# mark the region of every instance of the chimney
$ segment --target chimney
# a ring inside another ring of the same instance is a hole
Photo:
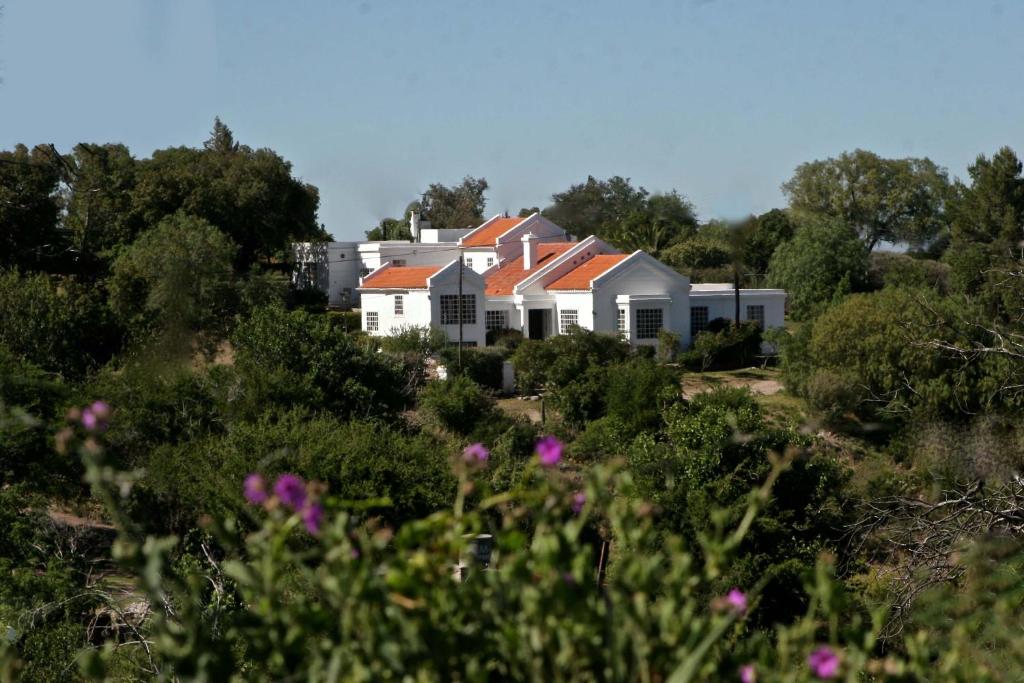
[[[537,264],[537,245],[536,236],[532,233],[526,233],[521,239],[523,246],[523,264],[524,270],[530,270]]]
[[[415,209],[410,212],[410,217],[409,221],[412,240],[414,242],[419,242],[419,224],[420,218],[419,214]]]

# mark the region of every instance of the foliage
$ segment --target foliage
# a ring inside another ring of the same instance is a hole
[[[726,267],[732,263],[732,253],[729,244],[719,239],[699,235],[677,243],[663,251],[662,258],[665,262],[685,274],[695,270],[718,269]]]
[[[792,178],[781,186],[795,212],[844,223],[854,229],[869,252],[880,242],[921,244],[934,237],[945,225],[945,203],[950,194],[950,186],[946,171],[926,158],[886,159],[868,151],[858,149],[851,152],[844,152],[839,157],[805,163],[798,166]]]
[[[238,324],[231,337],[236,356],[236,364],[246,388],[246,399],[253,410],[267,402],[308,407],[312,410],[325,410],[342,417],[392,416],[407,405],[409,399],[405,373],[397,361],[358,346],[350,336],[336,330],[325,317],[271,306],[259,309]]]
[[[868,265],[868,254],[853,228],[835,221],[815,219],[801,225],[792,239],[778,247],[771,259],[768,274],[769,285],[786,289],[790,316],[796,320],[805,320],[812,317],[840,291],[844,284],[853,291],[861,291],[866,284]]]
[[[905,254],[886,252],[872,252],[870,259],[870,269],[868,275],[870,289],[879,289],[886,287],[920,288],[927,287],[934,289],[937,293],[945,295],[951,291],[950,280],[950,269],[948,265],[939,261],[923,258],[914,258]]]
[[[236,304],[237,291],[234,286],[232,264],[237,248],[226,235],[205,220],[182,214],[176,214],[163,220],[155,227],[146,231],[119,255],[113,266],[111,282],[111,305],[125,324],[137,330],[156,328],[177,332],[193,332],[208,331],[216,338],[223,336]]]
[[[449,345],[443,348],[441,357],[449,374],[462,375],[468,377],[481,386],[493,391],[503,391],[503,377],[505,357],[501,352],[490,349],[463,349],[461,356],[461,368],[457,348]]]
[[[58,184],[62,176],[60,166],[52,148],[40,145],[31,150],[20,144],[11,151],[0,151],[0,269],[16,266],[32,270],[54,265],[59,254],[60,236],[58,222],[60,207],[58,192]]]
[[[553,205],[544,210],[544,215],[574,235],[596,235],[627,251],[642,249],[656,256],[665,248],[693,234],[696,228],[696,218],[692,204],[675,191],[651,194],[643,187],[633,188],[629,179],[615,176],[605,181],[589,176],[586,182],[573,185],[568,190],[552,195]]]
[[[139,577],[153,608],[151,668],[162,677],[276,679],[284,675],[317,679],[334,675],[357,680],[398,677],[414,672],[424,680],[542,679],[546,680],[655,679],[682,682],[734,675],[741,664],[751,663],[765,679],[809,680],[823,673],[818,659],[829,658],[851,676],[862,670],[899,675],[919,669],[931,654],[928,642],[921,639],[910,663],[874,660],[869,653],[874,643],[872,627],[856,616],[839,623],[838,614],[846,606],[825,565],[819,566],[805,616],[770,639],[736,628],[739,621],[763,609],[765,599],[756,584],[721,593],[721,580],[729,575],[734,551],[745,543],[784,465],[770,468],[765,483],[736,506],[738,521],[720,521],[700,542],[698,555],[674,534],[659,534],[649,505],[636,497],[630,476],[611,467],[596,468],[578,485],[533,463],[521,489],[482,501],[476,510],[467,511],[460,493],[452,510],[404,525],[395,536],[326,497],[328,516],[300,531],[303,520],[283,497],[263,495],[265,523],[241,539],[231,523],[214,526],[228,557],[179,580],[165,568],[174,539],[143,538],[117,507],[117,490],[94,456],[88,456],[90,479],[98,494],[126,524],[118,555]],[[595,581],[590,530],[600,511],[615,548],[605,581]],[[486,530],[495,535],[489,569],[473,560],[465,539]],[[203,593],[210,584],[238,592],[238,607],[205,608]],[[110,651],[86,653],[82,671],[90,677],[103,677]],[[471,464],[457,466],[462,493],[481,483]],[[452,581],[453,562],[456,557],[467,557],[465,580]],[[524,514],[533,522],[528,537],[522,528]],[[167,595],[176,595],[176,610],[167,610]],[[812,650],[820,653],[801,663]]]
[[[785,210],[774,209],[756,217],[752,217],[741,226],[743,233],[743,249],[742,260],[748,270],[760,275],[767,273],[771,258],[778,246],[792,238],[797,227]]]
[[[523,393],[533,391],[542,386],[556,389],[567,385],[583,375],[590,367],[607,365],[624,360],[629,352],[629,345],[616,335],[596,333],[576,327],[563,335],[556,335],[544,340],[524,340],[510,357],[516,372],[517,384]]]
[[[486,179],[466,176],[460,184],[448,187],[440,183],[432,183],[422,195],[419,209],[423,217],[433,228],[448,228],[457,229],[478,226],[483,220],[483,212],[486,202],[484,195],[489,186]]]
[[[737,326],[728,320],[728,324],[710,327],[695,336],[691,348],[681,355],[681,360],[687,368],[703,372],[714,369],[732,369],[751,366],[761,352],[762,337],[760,328],[756,323],[744,322]]]
[[[467,435],[494,410],[494,400],[475,382],[465,375],[456,375],[448,379],[429,382],[421,392],[419,401],[421,408],[441,426],[458,434]]]
[[[106,304],[104,288],[97,285],[85,285],[73,279],[39,273],[23,275],[16,270],[0,271],[0,343],[16,355],[48,371],[59,373],[69,378],[78,379],[107,361],[121,347],[121,332]]]

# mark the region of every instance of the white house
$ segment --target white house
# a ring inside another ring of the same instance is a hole
[[[410,327],[436,327],[442,329],[454,344],[461,340],[467,346],[483,346],[485,342],[484,309],[484,280],[482,276],[463,266],[458,258],[439,266],[407,266],[387,264],[362,279],[359,289],[362,297],[362,329],[374,336],[392,335]]]
[[[731,284],[691,284],[688,278],[640,250],[626,255],[594,236],[578,241],[539,213],[523,218],[495,216],[468,232],[431,229],[412,216],[409,224],[415,240],[296,245],[297,282],[327,290],[331,303],[361,304],[363,329],[373,335],[388,335],[410,326],[442,328],[454,343],[461,337],[466,345],[483,346],[489,329],[514,329],[535,340],[566,332],[573,324],[594,331],[620,334],[634,346],[656,345],[659,330],[675,332],[685,346],[715,318],[736,318],[736,291]],[[739,320],[758,322],[764,329],[783,326],[786,292],[775,289],[740,289],[739,294]],[[460,282],[464,305],[458,307]]]

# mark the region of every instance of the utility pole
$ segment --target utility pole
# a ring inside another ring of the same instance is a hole
[[[457,357],[460,375],[462,370],[463,331],[464,308],[463,297],[463,275],[464,259],[460,250],[459,257],[458,303],[457,309],[458,313],[458,323],[459,333]]]
[[[740,322],[740,276],[738,267],[734,267],[734,290],[735,312],[735,326],[739,328]]]

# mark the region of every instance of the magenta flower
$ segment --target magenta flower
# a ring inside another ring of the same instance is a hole
[[[483,464],[487,462],[489,458],[489,450],[481,443],[475,443],[466,447],[463,451],[463,457],[466,462],[470,464]]]
[[[740,667],[739,672],[739,676],[741,683],[756,683],[756,671],[753,664],[747,664]]]
[[[322,523],[324,514],[322,506],[317,503],[311,503],[302,508],[301,512],[301,516],[306,529],[311,535],[315,535],[319,533]]]
[[[830,646],[820,646],[811,653],[808,657],[808,665],[815,676],[820,679],[831,679],[836,677],[839,672],[840,660],[838,655]]]
[[[243,487],[246,500],[253,505],[258,505],[263,503],[267,500],[268,496],[264,479],[259,473],[251,473],[245,478]]]
[[[729,591],[725,597],[725,604],[732,610],[738,614],[742,614],[746,612],[748,604],[747,597],[742,591],[735,587]]]
[[[586,502],[586,495],[582,492],[576,492],[572,499],[571,508],[574,514],[580,514]]]
[[[302,509],[306,500],[306,488],[302,479],[295,475],[291,474],[282,474],[277,480],[274,486],[274,492],[282,503],[296,511],[298,511]]]
[[[545,467],[551,467],[556,465],[561,461],[563,448],[563,444],[555,437],[550,435],[542,438],[536,444],[535,451],[539,459],[540,464]]]
[[[90,408],[85,408],[82,413],[81,418],[81,423],[86,430],[91,432],[96,430],[100,423],[96,415],[92,412]]]
[[[108,404],[101,400],[97,400],[88,408],[97,419],[104,421],[108,419],[110,415],[110,408]]]

